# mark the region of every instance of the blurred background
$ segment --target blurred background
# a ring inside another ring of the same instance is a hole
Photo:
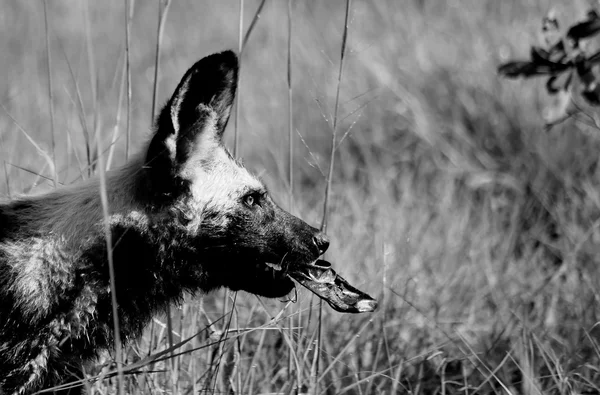
[[[501,80],[495,69],[510,59],[528,59],[530,45],[541,45],[541,19],[553,9],[562,29],[583,18],[593,3],[588,1],[512,0],[387,0],[351,2],[339,110],[335,111],[346,0],[302,2],[292,0],[293,194],[290,208],[288,177],[288,1],[267,1],[243,52],[238,98],[239,157],[264,179],[278,202],[316,227],[321,223],[334,120],[338,127],[328,227],[331,243],[327,258],[344,278],[381,301],[377,313],[345,316],[319,304],[307,291],[299,290],[297,303],[290,306],[241,293],[235,300],[236,326],[256,329],[195,351],[187,344],[178,358],[127,376],[131,393],[346,393],[359,394],[424,393],[600,393],[598,330],[600,287],[598,256],[600,244],[599,132],[595,109],[588,110],[590,123],[572,119],[545,129],[545,114],[554,107],[540,80]],[[126,161],[125,4],[121,1],[47,1],[40,1],[0,3],[0,114],[0,197],[53,189],[53,163],[63,184],[82,181],[95,158],[97,133],[113,168]],[[157,104],[165,103],[188,66],[209,53],[238,48],[240,1],[173,0],[169,5],[162,36],[157,84]],[[131,88],[131,152],[136,152],[151,135],[156,48],[160,1],[134,1],[131,23],[130,52]],[[198,347],[211,340],[230,316],[233,296],[222,292],[188,300],[171,312],[181,340],[216,320],[211,336],[196,339]],[[146,337],[130,347],[128,361],[143,360],[144,351],[165,349],[164,317],[158,317]],[[243,1],[243,31],[247,29],[261,1]],[[92,393],[114,392],[114,381],[106,379],[87,389]],[[234,120],[227,131],[228,146],[233,147]]]

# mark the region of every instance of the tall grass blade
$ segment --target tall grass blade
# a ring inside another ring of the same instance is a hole
[[[335,158],[337,142],[338,117],[339,115],[339,100],[344,68],[349,19],[349,12],[351,5],[351,0],[346,0],[345,20],[342,41],[339,66],[334,113],[332,131],[332,139],[330,155],[330,161],[327,180],[321,227],[322,232],[327,232],[327,228],[329,213],[329,206],[331,195],[331,188],[335,163]]]
[[[97,98],[97,75],[95,67],[96,67],[92,42],[91,31],[90,27],[91,23],[89,7],[89,0],[84,2],[84,23],[85,29],[86,49],[90,82],[91,95],[92,105],[91,104],[92,112],[92,122],[95,137],[98,127]],[[92,174],[94,166],[91,164],[95,162],[95,158],[90,158],[93,160],[88,163],[90,170],[88,176]],[[95,156],[98,150],[89,150]]]
[[[30,135],[16,120],[8,111],[4,105],[0,103],[0,106],[15,125],[18,129],[34,147],[38,153],[44,158],[48,166],[51,170],[52,174],[56,174],[55,163],[49,154],[39,145],[37,143]]]
[[[45,180],[53,182],[54,181],[52,177],[49,177],[42,174],[44,170],[47,166],[46,164],[43,166],[41,171],[35,171],[15,164],[9,163],[5,161],[4,163],[16,168],[25,172],[36,176],[36,178],[41,179],[45,179]],[[34,186],[37,182],[37,180],[33,182]],[[59,185],[63,185],[61,184],[59,183]]]
[[[154,65],[154,75],[152,101],[151,112],[151,123],[153,123],[156,111],[156,103],[158,92],[159,77],[160,57],[160,53],[162,44],[164,29],[171,2],[171,0],[164,1],[160,0],[158,2],[158,18]],[[169,347],[173,347],[173,329],[171,307],[169,306],[166,311],[167,325],[167,336]],[[172,360],[172,375],[171,377],[173,394],[177,392],[177,384],[176,380],[177,372],[177,365],[174,357]]]
[[[115,122],[112,133],[110,150],[109,151],[106,166],[106,170],[109,170],[111,167],[115,149],[116,147],[116,143],[119,137],[120,125],[121,123],[122,105],[126,81],[127,78],[126,73],[127,66],[126,65],[127,59],[125,59],[123,65],[124,65],[124,69],[121,74],[121,79],[119,87],[119,93],[117,103],[117,113],[115,118]]]
[[[163,0],[159,0],[159,9],[158,18],[157,35],[155,55],[154,68],[154,76],[153,89],[151,113],[151,123],[153,123],[156,112],[156,103],[158,91],[159,75],[160,57],[160,53],[163,39],[164,29],[167,17],[171,2],[171,0],[165,0],[162,6]]]
[[[238,23],[239,27],[238,36],[238,47],[240,66],[240,70],[242,63],[242,55],[252,32],[258,21],[263,8],[266,2],[266,0],[261,1],[245,35],[243,35],[243,22],[244,0],[239,0],[239,19]],[[233,153],[234,157],[238,157],[239,151],[239,130],[238,132],[240,105],[240,101],[241,91],[239,81],[241,77],[241,73],[238,73],[238,82],[236,106],[234,120],[235,124],[234,129],[234,142]]]
[[[241,88],[239,82],[241,73],[238,73],[237,90],[237,96],[234,121],[234,140],[233,153],[234,157],[238,158],[239,140],[239,125],[240,103],[240,92]],[[240,67],[242,62],[241,56],[243,49],[244,39],[243,41],[244,32],[243,34],[244,14],[244,0],[239,0],[239,4],[238,31],[238,48]]]
[[[287,152],[288,174],[288,211],[293,214],[294,209],[293,204],[293,172],[294,168],[293,121],[293,96],[292,73],[292,0],[288,0],[287,9],[288,28],[287,47],[287,74],[288,96],[288,148]],[[293,322],[293,315],[288,320],[289,332],[286,337],[288,339],[288,371],[291,376],[294,359],[297,359],[296,348],[292,346],[294,337]],[[295,392],[297,393],[302,384],[301,381],[301,371],[300,364],[296,362],[296,372],[297,376],[296,381]],[[301,314],[297,314],[298,328],[301,324]]]
[[[53,168],[54,187],[56,188],[58,184],[58,177],[56,163],[56,144],[55,129],[54,108],[54,104],[52,80],[52,63],[50,45],[50,38],[47,5],[47,0],[43,0],[45,33],[46,45],[46,61],[48,81],[48,89],[49,111],[50,118],[51,140],[51,147],[52,159],[55,165]]]
[[[337,138],[337,131],[339,111],[339,102],[342,78],[343,78],[344,64],[349,23],[349,13],[351,6],[351,0],[346,0],[346,5],[339,66],[333,121],[330,160],[324,199],[322,220],[320,230],[326,233],[327,229],[331,191],[335,161]],[[316,344],[311,372],[311,392],[316,395],[319,392],[317,376],[319,371],[319,358],[321,350],[322,334],[322,299],[318,300],[318,315]]]
[[[84,139],[88,172],[88,177],[93,167],[92,165],[93,161],[91,157],[90,133],[87,124],[87,117],[80,88],[75,74],[70,61],[64,48],[61,40],[60,43],[61,49],[66,63],[69,70],[69,74],[74,86],[77,99],[75,103],[83,133]],[[81,170],[83,167],[75,148],[74,150],[75,154]],[[65,89],[70,96],[69,92]]]
[[[292,15],[292,0],[288,0],[288,29],[287,52],[287,74],[288,96],[288,150],[287,154],[288,158],[288,208],[291,214],[293,211],[293,187],[294,165],[293,160],[294,156],[293,125],[293,96],[292,73],[292,24],[293,20]]]
[[[11,195],[10,180],[9,174],[7,166],[7,161],[8,160],[4,159],[3,164],[5,179],[7,195],[8,198],[11,199]],[[5,153],[3,152],[7,152],[5,149],[5,144],[4,142],[2,133],[0,133],[0,152]]]
[[[3,160],[5,177],[7,196],[10,200],[12,198],[11,193],[10,184],[10,180],[8,171],[7,166],[7,162]]]
[[[252,32],[260,18],[261,13],[266,2],[266,0],[262,0],[257,9],[252,20],[244,37],[244,39],[241,47],[240,56],[240,58],[243,52],[243,51],[246,47],[247,43],[248,42]]]
[[[131,19],[132,21],[135,4],[135,0],[125,0],[125,8],[124,12],[125,22],[125,31],[126,35],[125,40],[125,66],[126,80],[127,102],[126,113],[127,117],[126,126],[126,137],[125,160],[128,161],[130,153],[131,125],[131,107],[132,95],[131,78],[130,53]]]
[[[113,255],[113,244],[112,235],[110,227],[110,214],[104,161],[103,152],[101,152],[101,139],[97,132],[96,138],[98,168],[100,183],[100,195],[104,219],[103,228],[105,234],[109,272],[112,310],[114,329],[114,337],[116,360],[118,376],[118,394],[125,395],[125,381],[123,371],[123,354],[120,336],[120,329],[118,311],[118,305],[116,289],[116,282]]]

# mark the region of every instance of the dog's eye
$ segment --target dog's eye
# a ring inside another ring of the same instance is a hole
[[[249,207],[252,208],[259,204],[258,197],[258,195],[254,193],[253,193],[245,196],[243,199],[244,204]]]

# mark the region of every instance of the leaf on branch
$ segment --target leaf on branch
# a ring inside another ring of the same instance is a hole
[[[549,61],[550,53],[544,49],[536,46],[532,46],[530,51],[531,61],[534,63],[542,64],[553,63]]]
[[[561,91],[569,89],[572,81],[573,75],[573,71],[567,71],[567,72],[552,76],[547,80],[546,87],[547,92],[551,95],[553,95]]]
[[[577,42],[582,39],[588,38],[597,34],[600,32],[600,17],[595,10],[589,10],[586,20],[573,26],[568,30],[567,34],[567,38]]]
[[[543,65],[535,62],[521,61],[512,61],[503,64],[498,67],[498,73],[502,76],[510,78],[525,77],[525,78],[530,77],[544,75],[549,75],[559,73],[569,68],[570,66],[566,64],[555,63],[551,62],[545,62]]]

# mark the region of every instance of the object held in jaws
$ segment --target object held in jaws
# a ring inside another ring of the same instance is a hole
[[[335,310],[340,312],[351,313],[371,312],[375,310],[377,306],[377,301],[365,293],[353,287],[333,270],[330,263],[323,260],[318,260],[312,264],[300,265],[289,269],[288,275],[302,285],[327,302]]]

